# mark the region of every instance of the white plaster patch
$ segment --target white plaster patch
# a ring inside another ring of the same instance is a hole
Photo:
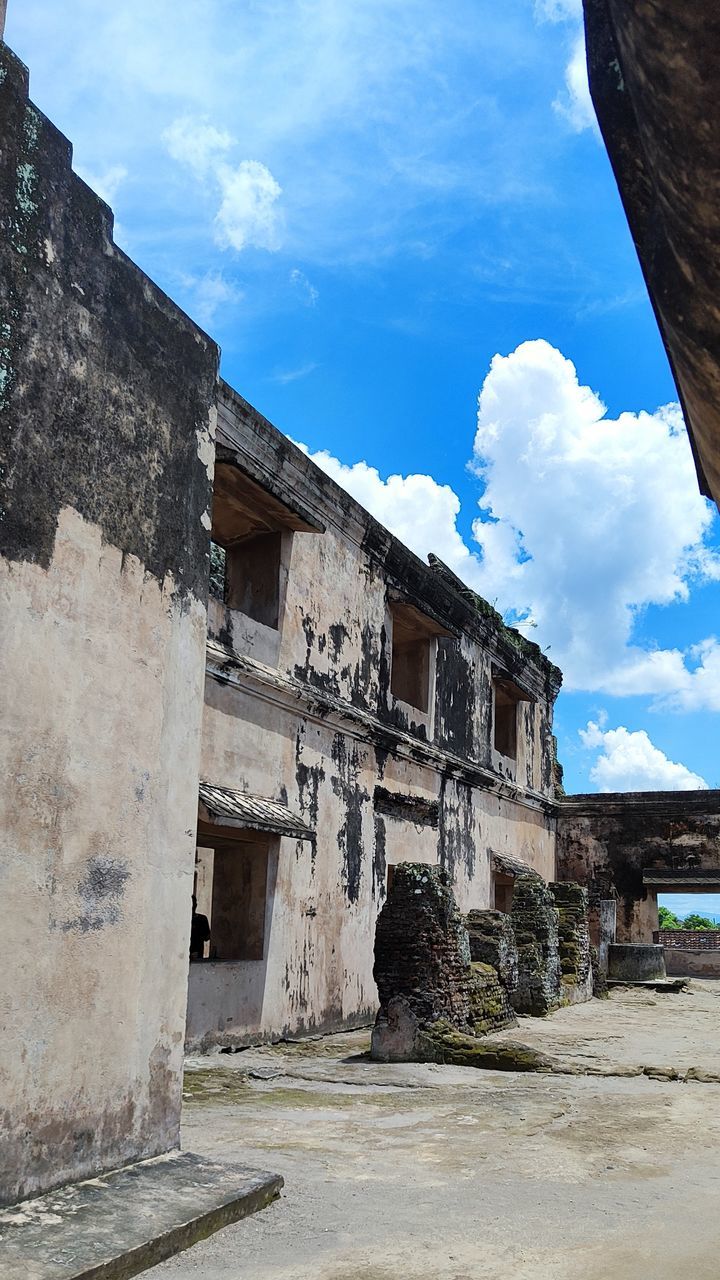
[[[17,203],[19,210],[28,218],[37,212],[37,205],[32,198],[32,194],[36,181],[36,171],[30,163],[22,163],[17,166]]]
[[[208,417],[208,424],[205,429],[199,428],[196,432],[197,446],[197,456],[206,468],[208,479],[212,482],[214,478],[215,448],[215,441],[217,421],[217,410],[214,405],[210,410]]]

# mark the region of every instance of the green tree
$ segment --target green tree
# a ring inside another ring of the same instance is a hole
[[[685,917],[680,927],[686,930],[696,930],[703,931],[720,929],[720,925],[716,924],[714,921],[707,917],[702,916],[696,913],[692,913]]]
[[[659,929],[666,930],[680,929],[684,927],[680,920],[668,907],[661,905],[658,912],[659,918]]]

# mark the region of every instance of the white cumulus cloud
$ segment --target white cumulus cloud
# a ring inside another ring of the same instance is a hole
[[[474,536],[482,551],[481,589],[519,617],[530,616],[537,625],[537,636],[564,669],[568,686],[579,689],[601,689],[614,694],[649,693],[686,697],[705,680],[704,670],[716,653],[708,646],[689,667],[679,650],[645,649],[632,642],[637,612],[647,605],[687,600],[692,579],[720,577],[718,557],[705,542],[714,518],[710,505],[699,493],[691,455],[678,405],[610,418],[596,393],[579,382],[574,365],[544,339],[524,343],[508,356],[495,355],[480,394],[475,453],[477,470],[486,485],[480,503],[484,516],[474,524]]]
[[[587,69],[584,33],[582,28],[575,37],[570,57],[565,68],[565,87],[554,100],[553,107],[570,125],[575,132],[581,132],[588,128],[597,129],[596,117],[590,94]]]
[[[590,94],[587,71],[582,0],[535,0],[534,11],[536,22],[571,23],[574,30],[569,57],[564,70],[564,89],[559,92],[553,103],[553,108],[570,126],[577,133],[589,128],[597,131],[597,123]]]
[[[351,465],[344,464],[325,450],[310,454],[313,461],[319,466],[419,556],[424,560],[431,551],[438,555],[470,586],[479,573],[479,562],[465,544],[455,523],[461,506],[458,496],[449,486],[440,484],[426,474],[392,475],[383,480],[377,469],[362,461]],[[299,445],[308,454],[307,447]]]
[[[675,710],[720,710],[720,643],[710,636],[686,651],[638,643],[634,633],[642,609],[688,599],[693,582],[720,579],[720,559],[709,543],[714,510],[700,494],[678,405],[610,418],[596,393],[580,382],[573,364],[543,339],[524,343],[508,356],[495,355],[480,392],[474,468],[484,484],[480,516],[473,525],[474,543],[468,546],[458,530],[459,496],[424,473],[384,477],[365,460],[349,465],[322,451],[313,459],[423,559],[431,550],[543,648],[564,671],[566,688],[617,695],[653,695],[661,706]]]
[[[607,729],[593,721],[589,721],[586,729],[578,731],[584,747],[599,753],[590,771],[590,778],[601,792],[628,791],[708,789],[708,782],[679,763],[673,762],[652,742],[644,730],[631,732],[625,727]]]
[[[171,157],[191,170],[200,183],[213,183],[219,199],[214,228],[214,238],[219,247],[240,251],[251,246],[273,251],[279,249],[282,239],[282,213],[277,205],[283,190],[267,166],[255,160],[244,160],[236,164],[230,163],[226,157],[236,144],[232,136],[208,121],[181,117],[163,132],[163,140]]]

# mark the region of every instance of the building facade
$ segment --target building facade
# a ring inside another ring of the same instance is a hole
[[[113,244],[111,211],[71,170],[71,145],[29,101],[27,70],[0,41],[0,661],[3,708],[0,867],[8,961],[1,975],[0,1204],[172,1149],[178,1144],[184,1044],[195,1050],[369,1024],[378,1008],[372,973],[375,921],[398,863],[442,867],[461,910],[510,909],[516,875],[586,883],[598,914],[609,896],[621,900],[623,937],[649,941],[658,884],[717,875],[718,792],[693,805],[665,797],[561,800],[551,721],[561,672],[434,556],[422,563],[218,376],[218,347]],[[638,833],[651,818],[653,841]]]
[[[550,880],[554,875],[555,785],[552,712],[561,677],[557,669],[437,560],[425,565],[229,387],[220,384],[213,512],[214,567],[209,604],[197,873],[198,909],[211,924],[205,957],[190,964],[187,1044],[192,1049],[368,1023],[374,1015],[377,997],[372,975],[372,936],[393,866],[402,861],[424,862],[448,869],[461,909],[487,907],[507,893],[512,865],[532,867]]]

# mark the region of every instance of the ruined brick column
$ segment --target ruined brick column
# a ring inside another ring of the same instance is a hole
[[[413,1060],[419,1056],[418,1031],[439,1022],[473,1037],[513,1024],[514,1018],[494,968],[486,964],[472,964],[467,930],[444,871],[424,864],[403,863],[395,868],[392,886],[376,925],[374,976],[378,987],[380,1007],[372,1039],[372,1056],[379,1060]]]
[[[518,985],[518,950],[514,931],[510,915],[504,912],[493,910],[474,910],[467,915],[466,920],[472,961],[486,964],[494,967],[511,1004]]]
[[[561,974],[561,1000],[562,1004],[582,1002],[591,999],[593,992],[593,981],[588,920],[588,890],[575,883],[556,882],[549,885],[559,916],[559,947]]]
[[[561,972],[559,950],[559,932],[558,913],[551,889],[538,875],[517,875],[514,885],[511,919],[518,948],[518,987],[513,999],[513,1006],[517,1012],[540,1016],[548,1013],[560,1004]]]

